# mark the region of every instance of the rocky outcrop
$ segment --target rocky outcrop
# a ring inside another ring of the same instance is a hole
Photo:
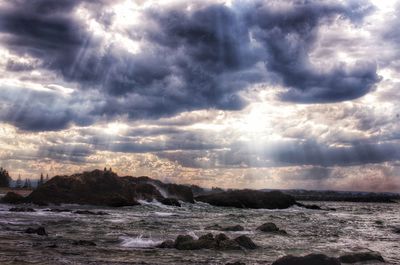
[[[44,227],[32,228],[30,227],[25,230],[25,233],[32,234],[36,234],[42,236],[47,236],[47,233]]]
[[[280,258],[271,264],[274,265],[339,265],[341,264],[339,260],[337,258],[329,257],[323,254],[311,254],[301,257],[299,257],[290,255]]]
[[[233,207],[240,208],[248,208],[259,209],[263,208],[270,209],[282,209],[287,208],[294,205],[295,201],[293,197],[278,191],[274,191],[268,192],[253,190],[232,190],[213,194],[197,196],[195,199],[202,202],[208,203],[215,206]]]
[[[91,172],[86,172],[69,176],[56,176],[36,189],[26,198],[29,202],[36,203],[52,203],[56,204],[65,203],[103,205],[111,205],[115,203],[115,201],[126,201],[125,205],[134,205],[138,204],[136,200],[134,190],[122,180],[114,173],[109,171],[95,170]]]
[[[139,200],[144,200],[148,201],[157,200],[168,205],[179,206],[178,200],[189,202],[193,202],[193,195],[190,188],[182,185],[172,184],[167,184],[145,177],[138,178],[130,177],[120,177],[111,171],[95,170],[90,172],[86,172],[69,176],[56,176],[36,189],[27,197],[22,201],[38,204],[42,204],[51,203],[55,204],[66,203],[80,204],[101,205],[116,207],[140,205]]]
[[[21,195],[14,192],[7,192],[7,194],[0,200],[2,203],[17,204],[24,203],[26,198]]]
[[[179,250],[190,250],[209,249],[222,250],[220,251],[230,250],[253,249],[257,248],[256,244],[248,237],[244,235],[238,237],[234,239],[231,239],[224,234],[219,234],[214,237],[214,235],[210,233],[199,237],[196,241],[192,236],[188,235],[179,235],[174,241],[170,240],[165,241],[158,245],[159,248],[175,248]]]
[[[263,232],[272,233],[281,234],[286,235],[287,233],[286,231],[281,229],[277,227],[274,223],[268,222],[263,224],[258,227],[257,226],[257,230],[259,230]]]
[[[339,257],[340,262],[343,263],[349,264],[350,263],[367,262],[371,261],[380,262],[385,262],[385,261],[379,252],[360,252],[358,253],[350,253],[343,255]]]

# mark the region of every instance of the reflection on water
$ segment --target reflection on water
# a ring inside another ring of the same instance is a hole
[[[185,204],[180,209],[159,204],[147,204],[139,206],[114,209],[110,208],[97,208],[72,205],[66,205],[56,208],[81,209],[89,209],[95,211],[104,211],[110,214],[102,216],[80,215],[69,212],[47,212],[45,207],[37,208],[35,212],[19,213],[7,211],[11,206],[0,205],[0,264],[223,264],[227,262],[239,260],[251,264],[270,264],[280,256],[287,254],[301,255],[317,251],[334,257],[349,251],[372,250],[381,252],[388,264],[400,264],[400,235],[393,232],[394,227],[400,227],[400,204],[367,204],[329,202],[320,204],[338,209],[335,211],[316,211],[294,207],[284,210],[252,210],[214,207],[203,203]],[[173,239],[180,234],[190,234],[197,237],[208,232],[219,233],[219,231],[207,231],[203,228],[213,224],[224,226],[240,224],[245,227],[245,231],[237,232],[224,232],[231,237],[241,234],[247,234],[261,247],[253,251],[222,251],[208,250],[182,251],[171,249],[155,249],[155,245],[167,239]],[[288,232],[287,236],[267,234],[254,230],[264,222],[273,222]],[[50,236],[44,237],[22,233],[26,227],[44,226]],[[76,240],[89,240],[95,242],[97,246],[75,245]]]

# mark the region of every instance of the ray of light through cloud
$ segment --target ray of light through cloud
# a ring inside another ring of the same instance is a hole
[[[73,173],[96,168],[111,167],[121,175],[146,175],[166,181],[230,188],[295,188],[382,191],[400,191],[400,112],[397,107],[399,102],[400,36],[400,2],[371,0],[315,1],[179,1],[31,0],[9,1],[1,0],[0,5],[0,166],[8,169],[14,178],[19,175],[36,178],[43,172],[53,175]]]

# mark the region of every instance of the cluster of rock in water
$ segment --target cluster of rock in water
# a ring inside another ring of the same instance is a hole
[[[26,203],[32,203],[42,205],[67,203],[101,205],[117,207],[138,205],[140,200],[145,200],[149,201],[156,200],[164,204],[174,206],[181,206],[179,201],[193,203],[197,201],[205,202],[215,206],[262,209],[283,209],[295,205],[309,209],[322,210],[317,205],[306,205],[296,202],[292,196],[275,191],[271,192],[248,190],[234,190],[208,194],[201,194],[195,197],[190,187],[184,185],[168,184],[145,177],[119,177],[111,171],[104,171],[97,170],[69,176],[56,176],[41,186],[26,197],[10,192],[2,198],[2,202],[15,204]],[[248,236],[242,235],[231,239],[223,233],[214,234],[208,233],[196,239],[189,235],[180,235],[174,240],[167,240],[161,243],[157,248],[174,248],[180,250],[190,250],[209,249],[222,251],[239,250],[250,251],[258,247]],[[368,261],[374,261],[385,262],[378,252],[367,252],[365,253],[351,253],[337,258],[319,254],[311,254],[303,257],[285,256],[275,261],[272,265],[335,265],[343,263],[352,263]],[[259,226],[257,230],[262,232],[286,235],[286,231],[279,228],[273,223],[266,223]],[[95,215],[107,215],[107,213],[99,211],[79,210],[73,211],[69,209],[54,208],[47,211],[56,212],[70,212],[74,214]],[[205,228],[205,230],[232,231],[245,231],[244,227],[238,225],[226,227],[222,227],[217,224]],[[48,236],[44,227],[30,228],[25,229],[25,233],[41,236]],[[84,240],[73,241],[72,244],[86,247],[97,246],[95,242]],[[9,211],[18,212],[34,212],[34,208],[24,207],[12,207]],[[245,264],[238,261],[230,264],[235,265]],[[55,244],[48,247],[57,247]]]

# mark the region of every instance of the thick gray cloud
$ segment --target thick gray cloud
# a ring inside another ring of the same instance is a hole
[[[131,29],[131,38],[146,41],[147,47],[138,54],[132,54],[115,44],[108,44],[100,37],[93,34],[82,19],[73,12],[80,6],[84,6],[89,10],[101,10],[92,13],[93,17],[107,28],[112,22],[112,15],[108,14],[105,20],[102,10],[106,10],[111,1],[79,1],[19,0],[0,7],[0,32],[5,33],[0,40],[13,54],[32,57],[37,62],[34,66],[11,62],[6,65],[9,72],[30,70],[34,67],[50,71],[76,87],[76,91],[71,95],[74,99],[65,100],[58,98],[58,111],[54,111],[54,104],[41,104],[39,98],[33,96],[27,106],[19,106],[19,117],[9,118],[16,108],[9,108],[1,116],[3,120],[25,130],[54,130],[66,128],[71,124],[87,124],[101,119],[111,119],[124,114],[131,120],[152,119],[174,115],[185,111],[214,108],[225,110],[241,110],[247,103],[240,94],[253,84],[269,82],[280,82],[288,91],[281,96],[283,100],[308,103],[341,101],[357,98],[369,92],[379,80],[374,62],[359,62],[355,66],[335,67],[321,71],[311,66],[308,54],[317,40],[319,26],[339,16],[358,24],[371,9],[368,3],[351,1],[352,5],[317,1],[297,2],[286,2],[287,7],[279,9],[274,4],[250,3],[240,7],[217,4],[206,4],[192,11],[172,7],[165,10],[152,8],[145,11],[146,19],[158,26]],[[93,109],[84,118],[77,108],[83,94]],[[260,63],[266,66],[260,69]]]
[[[317,40],[319,26],[323,23],[327,23],[339,15],[353,21],[358,21],[373,8],[367,2],[352,2],[348,6],[336,3],[332,4],[316,1],[308,1],[306,2],[295,2],[290,9],[275,10],[267,4],[258,6],[248,14],[249,19],[256,28],[254,32],[255,37],[265,45],[268,54],[266,62],[268,68],[279,75],[288,90],[281,96],[284,100],[308,103],[323,102],[331,102],[355,99],[368,93],[379,80],[375,62],[358,62],[355,66],[351,67],[341,64],[330,69],[317,69],[310,61],[309,54]]]

